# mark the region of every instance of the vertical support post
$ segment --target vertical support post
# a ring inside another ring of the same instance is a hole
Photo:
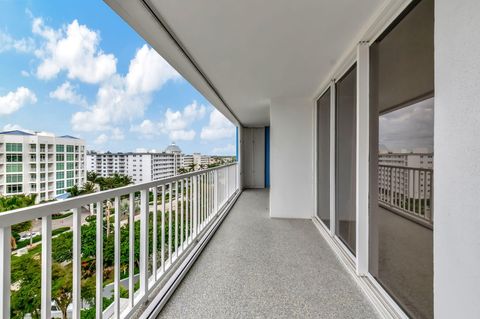
[[[72,288],[73,294],[72,300],[73,306],[73,310],[72,315],[73,319],[80,319],[81,301],[81,207],[73,209],[73,275],[73,290]]]
[[[180,242],[182,250],[183,252],[184,246],[184,212],[185,208],[184,201],[184,181],[183,179],[179,182],[181,182],[180,195],[180,221],[181,219],[180,226]]]
[[[369,42],[361,41],[357,47],[357,99],[356,112],[357,116],[356,131],[356,216],[357,223],[356,240],[356,260],[357,258],[356,268],[357,274],[362,276],[368,273],[368,242],[369,235],[368,231],[369,201],[369,125],[369,89]]]
[[[169,211],[168,224],[169,222],[168,229],[168,259],[171,267],[172,261],[172,207],[173,209],[172,202],[172,183],[169,183]]]
[[[225,201],[228,201],[230,197],[229,176],[229,166],[225,167],[225,174],[226,178],[225,181],[226,179],[225,185],[226,183],[226,197]]]
[[[6,319],[10,318],[10,285],[11,287],[10,278],[11,256],[11,226],[0,228],[0,291],[0,318],[4,318]]]
[[[197,227],[198,222],[197,218],[198,210],[198,193],[197,176],[193,176],[193,195],[192,193],[193,199],[193,237],[196,237],[197,233]]]
[[[114,202],[115,215],[114,216],[114,232],[115,230],[114,237],[114,314],[115,318],[120,318],[120,217],[121,219],[120,212],[120,200],[119,196],[116,196]]]
[[[165,271],[165,213],[166,203],[165,205],[166,197],[166,189],[165,185],[162,185],[162,200],[161,221],[161,259],[162,273],[166,272]]]
[[[189,212],[190,232],[190,243],[192,242],[194,230],[193,219],[193,177],[190,177],[189,180]]]
[[[140,204],[141,208],[140,213],[140,294],[143,298],[147,298],[148,288],[148,230],[148,208],[149,202],[148,189],[143,189],[145,190],[141,190],[141,195]]]
[[[153,189],[153,235],[152,246],[153,244],[152,251],[152,266],[154,277],[155,283],[157,280],[157,251],[158,243],[157,245],[158,233],[158,223],[157,219],[158,219],[157,211],[158,211],[157,187],[156,185]]]
[[[175,188],[174,194],[175,192],[175,257],[178,258],[178,253],[179,247],[178,243],[179,243],[178,239],[179,235],[179,231],[178,227],[179,223],[178,219],[179,207],[178,187],[178,181],[174,182],[175,187],[174,190]]]
[[[335,155],[336,147],[336,89],[335,80],[332,80],[330,84],[330,93],[331,91],[330,100],[330,155],[329,159],[330,165],[329,183],[330,187],[330,235],[333,236],[335,235],[336,223],[336,163],[336,153]]]
[[[129,196],[129,306],[132,307],[134,306],[134,274],[135,242],[135,195],[134,193],[130,193]]]
[[[41,318],[51,318],[51,278],[52,274],[51,269],[51,254],[52,250],[51,246],[52,240],[51,241],[52,233],[52,220],[51,215],[42,217],[42,238],[41,279]]]
[[[214,214],[217,214],[218,212],[218,171],[217,168],[214,172],[214,178],[213,183],[214,193],[213,198],[214,196]]]
[[[96,318],[102,319],[103,315],[103,210],[101,202],[97,202],[96,207],[96,303]]]

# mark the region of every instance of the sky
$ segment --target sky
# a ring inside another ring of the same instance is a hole
[[[379,119],[379,144],[381,149],[385,149],[391,152],[400,152],[404,150],[411,152],[433,152],[434,132],[434,99],[430,98],[412,105],[381,115]]]
[[[101,0],[70,1],[0,0],[0,131],[19,129],[80,137],[85,140],[89,150],[108,151],[163,150],[171,141],[180,146],[184,153],[198,152],[214,155],[235,155],[235,127],[114,12]]]

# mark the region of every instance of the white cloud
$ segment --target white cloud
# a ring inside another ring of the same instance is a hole
[[[379,117],[379,145],[384,149],[395,152],[399,152],[403,150],[414,151],[417,149],[426,149],[433,152],[434,130],[434,99],[430,98],[400,109],[384,114]]]
[[[212,150],[212,155],[233,155],[236,153],[236,149],[235,145],[231,144],[229,144],[223,147],[217,147]]]
[[[24,70],[23,69],[20,73],[21,75],[25,77],[29,77],[30,75],[30,73],[28,71]]]
[[[42,18],[34,18],[32,25],[32,32],[37,35],[43,38],[45,42],[39,49],[35,50],[35,54],[41,61],[36,73],[40,79],[51,79],[57,76],[61,71],[66,71],[69,79],[78,79],[87,83],[99,83],[107,79],[116,73],[116,64],[117,60],[113,54],[106,54],[98,47],[100,40],[100,34],[96,31],[90,30],[86,25],[80,25],[76,19],[70,24],[59,29],[55,30],[45,25]]]
[[[28,104],[33,104],[37,102],[36,95],[32,91],[27,88],[23,87],[19,87],[16,91],[12,91],[3,96],[0,96],[0,114],[5,115],[10,114],[15,112],[25,105]]]
[[[192,129],[188,130],[176,130],[169,132],[169,137],[172,141],[176,141],[185,140],[185,141],[189,140],[193,140],[196,134],[196,132]]]
[[[162,120],[158,123],[147,119],[138,125],[132,126],[130,130],[141,134],[146,137],[151,137],[162,134],[167,134],[172,141],[188,140],[192,140],[195,138],[196,134],[195,130],[188,128],[197,120],[203,118],[206,112],[206,107],[197,103],[197,101],[193,101],[190,105],[185,106],[183,110],[174,111],[169,108],[166,111]]]
[[[167,81],[174,79],[180,79],[181,77],[179,73],[173,68],[152,48],[149,48],[146,44],[137,51],[135,58],[131,60],[128,73],[125,79],[127,85],[127,89],[130,94],[149,93],[161,88]]]
[[[51,132],[43,131],[35,131],[28,129],[26,129],[21,126],[16,124],[11,124],[9,123],[5,125],[4,124],[3,131],[11,131],[18,130],[26,132],[32,134],[36,134],[46,136],[55,136],[55,134]]]
[[[122,140],[124,139],[124,135],[122,131],[118,128],[113,128],[111,132],[111,134],[110,139],[115,140]]]
[[[77,105],[84,107],[88,106],[86,99],[81,95],[76,92],[76,87],[71,84],[72,83],[68,82],[68,81],[57,87],[55,91],[50,92],[49,95],[52,98],[72,104]]]
[[[124,139],[124,135],[120,128],[112,128],[108,135],[105,133],[100,134],[94,141],[95,144],[100,145],[107,143],[109,141],[119,141]]]
[[[225,116],[215,109],[210,113],[210,117],[208,126],[202,128],[201,135],[201,139],[207,140],[211,140],[227,138],[235,136],[235,127]]]
[[[9,124],[4,125],[2,131],[13,131],[17,130],[24,131],[29,133],[33,133],[35,132],[24,128],[21,126],[17,124],[13,124],[7,123]]]
[[[146,119],[148,120],[145,120],[140,124],[136,126],[132,126],[130,130],[130,131],[139,133],[144,136],[151,137],[159,134],[160,130],[159,126],[155,123],[150,120]]]
[[[137,51],[136,56],[131,60],[128,74],[124,77],[117,74],[101,84],[96,97],[96,102],[88,111],[75,113],[72,118],[73,129],[77,131],[99,131],[111,129],[112,125],[142,117],[147,107],[151,102],[152,98],[152,92],[161,88],[166,81],[178,78],[179,76],[156,52],[144,45],[141,49]],[[152,63],[151,67],[147,68],[148,63]],[[152,57],[156,54],[156,58]]]
[[[20,53],[25,53],[32,52],[35,48],[35,44],[33,39],[31,38],[14,39],[12,36],[5,32],[0,31],[0,53],[8,51],[13,50]]]
[[[108,136],[106,134],[102,134],[100,135],[95,139],[94,143],[98,145],[105,144],[108,140]]]

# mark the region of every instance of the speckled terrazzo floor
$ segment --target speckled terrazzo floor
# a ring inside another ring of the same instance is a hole
[[[268,190],[245,190],[233,208],[201,255],[160,314],[159,318],[353,318],[357,319],[378,317],[373,307],[350,276],[336,258],[313,224],[310,220],[269,219],[268,214]]]

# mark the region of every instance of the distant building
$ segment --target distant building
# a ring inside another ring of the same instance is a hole
[[[189,168],[193,164],[195,168],[195,170],[197,170],[201,168],[210,164],[210,159],[211,157],[207,155],[203,155],[199,153],[194,153],[190,155],[184,155],[183,158],[183,167]]]
[[[178,170],[183,164],[183,158],[181,150],[175,143],[168,146],[164,152],[128,152],[124,153],[98,152],[91,151],[87,152],[87,170],[95,172],[101,176],[108,177],[116,173],[132,177],[134,183],[139,183],[162,179],[177,175]]]
[[[6,196],[16,194],[37,194],[37,201],[53,199],[57,196],[65,193],[67,189],[75,185],[82,186],[86,181],[85,152],[85,144],[83,140],[70,136],[55,136],[43,133],[31,133],[24,131],[17,130],[13,131],[0,132],[0,195]]]
[[[379,161],[378,180],[380,192],[390,194],[391,190],[396,194],[410,198],[430,198],[432,194],[433,153],[415,153],[383,153],[379,154]]]

